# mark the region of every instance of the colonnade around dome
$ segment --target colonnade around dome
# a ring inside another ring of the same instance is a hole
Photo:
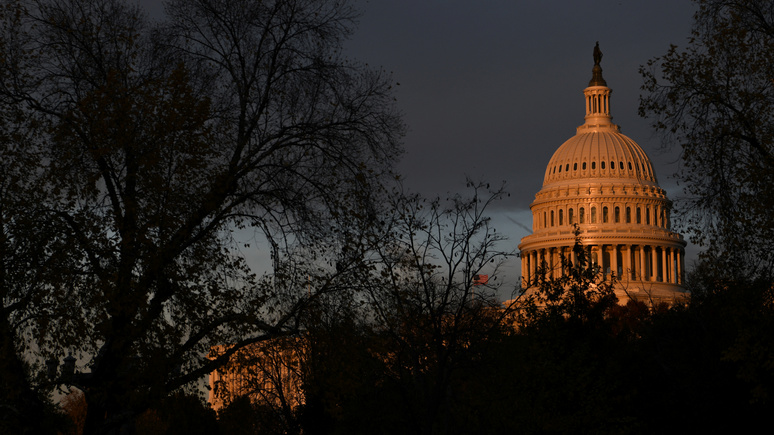
[[[604,280],[614,280],[622,290],[648,290],[648,284],[658,284],[662,288],[664,283],[682,287],[684,283],[684,260],[685,252],[682,246],[667,246],[645,242],[637,243],[603,243],[583,245],[588,261],[588,267],[598,270]],[[554,246],[525,251],[521,251],[522,277],[522,289],[538,285],[540,278],[556,279],[569,273],[569,267],[576,265],[578,260],[573,248],[575,244],[569,244],[562,246]]]

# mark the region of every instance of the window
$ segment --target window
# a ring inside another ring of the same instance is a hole
[[[594,161],[591,163],[591,169],[594,170],[596,165]]]
[[[550,224],[553,228],[554,224],[554,212],[552,209],[550,212]]]
[[[636,222],[637,224],[641,224],[641,208],[638,207],[636,211]]]
[[[569,171],[569,164],[566,164],[565,167],[565,172]]]
[[[596,223],[596,207],[592,207],[591,210],[591,223]]]
[[[601,164],[601,169],[604,170],[605,168],[605,161],[602,161]]]
[[[562,171],[562,167],[560,164],[558,168],[559,168],[559,173],[563,172]]]
[[[610,164],[610,169],[613,170],[615,169],[615,166],[614,161],[611,161]]]
[[[575,224],[574,223],[574,219],[573,210],[571,207],[568,211],[568,223],[571,225]]]
[[[608,223],[608,207],[603,207],[603,209],[602,214],[603,212],[602,218],[602,222],[604,223]]]
[[[559,215],[559,224],[560,226],[563,225],[563,210],[560,209],[559,212],[558,217]]]
[[[628,167],[631,172],[632,169],[632,163],[630,162],[628,162]]]
[[[583,162],[582,165],[582,169],[585,170],[586,170],[587,165],[586,162]]]
[[[626,209],[626,223],[631,223],[631,209],[632,208],[628,207]]]
[[[576,171],[577,169],[577,163],[578,162],[574,163],[573,170]]]
[[[583,224],[584,222],[585,224],[585,208],[581,207],[579,210],[579,223]]]
[[[619,207],[615,207],[614,211],[614,215],[615,223],[620,223],[620,209]]]
[[[546,212],[544,212],[543,217],[543,228],[545,228],[547,226],[546,221]]]
[[[620,170],[623,170],[624,169],[624,165],[622,161],[619,161],[619,166]]]
[[[646,217],[646,222],[644,222],[648,225],[650,225],[650,211],[649,207],[646,207],[646,213],[645,211]]]

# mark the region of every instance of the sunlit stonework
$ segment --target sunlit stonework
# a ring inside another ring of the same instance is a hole
[[[579,228],[581,242],[588,254],[592,264],[598,266],[607,279],[616,278],[615,292],[622,303],[632,298],[650,303],[659,302],[671,303],[685,297],[684,282],[684,249],[686,244],[681,235],[671,230],[670,214],[671,202],[658,184],[652,164],[642,148],[630,138],[620,133],[619,127],[612,123],[610,104],[611,90],[603,79],[600,64],[602,55],[597,45],[594,51],[593,77],[585,91],[586,122],[577,128],[577,133],[558,148],[548,164],[542,187],[530,207],[533,214],[533,234],[523,238],[519,247],[522,265],[522,287],[526,289],[535,284],[542,264],[550,277],[564,274],[561,257],[574,261],[572,250],[575,240],[574,228]]]

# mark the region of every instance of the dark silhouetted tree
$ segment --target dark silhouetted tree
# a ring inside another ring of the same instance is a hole
[[[327,316],[309,330],[309,355],[305,391],[310,401],[303,411],[304,428],[325,427],[319,433],[362,433],[384,431],[391,433],[455,433],[468,400],[461,387],[468,372],[476,372],[482,345],[492,331],[503,327],[506,313],[495,296],[498,289],[506,285],[499,270],[508,253],[497,246],[506,238],[494,229],[486,213],[504,194],[503,189],[490,189],[488,185],[468,182],[473,195],[427,200],[418,195],[395,192],[376,215],[383,224],[368,234],[376,239],[360,267],[352,269],[353,288],[358,288],[355,299],[363,304],[342,310],[343,317]]]
[[[686,198],[678,201],[678,207],[695,243],[707,246],[707,261],[737,278],[762,275],[770,278],[774,268],[774,170],[774,62],[774,5],[768,0],[696,0],[697,10],[691,35],[685,46],[672,46],[664,56],[651,60],[641,71],[645,79],[640,107],[640,114],[652,119],[654,127],[664,135],[666,145],[680,147],[682,166],[678,175],[685,188]]]
[[[10,0],[0,10],[0,101],[3,105],[3,148],[2,199],[2,341],[4,355],[40,355],[32,364],[70,349],[87,363],[91,373],[70,380],[84,391],[88,406],[85,433],[116,432],[150,405],[220,366],[240,347],[296,331],[308,301],[335,288],[333,279],[317,279],[312,286],[291,273],[313,270],[339,222],[358,212],[364,189],[377,185],[398,153],[402,124],[394,108],[390,82],[384,74],[341,58],[341,43],[351,34],[356,14],[349,2],[299,0],[255,1],[169,1],[163,21],[150,23],[139,8],[120,0]],[[241,235],[253,231],[269,242],[277,274],[258,278],[245,258],[250,254]],[[231,344],[230,351],[208,359],[212,345]],[[19,375],[20,382],[30,378],[13,367],[2,376]],[[305,253],[305,258],[289,257],[289,251]]]

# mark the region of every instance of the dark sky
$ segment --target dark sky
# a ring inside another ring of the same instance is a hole
[[[524,1],[387,0],[364,2],[360,28],[348,45],[348,51],[354,57],[392,72],[399,85],[398,100],[410,129],[404,141],[407,153],[399,166],[409,185],[426,193],[444,194],[464,186],[465,175],[494,182],[505,180],[513,196],[508,208],[526,209],[541,186],[545,167],[554,151],[583,123],[584,105],[582,92],[591,77],[593,45],[598,41],[604,54],[602,65],[608,85],[614,90],[612,100],[613,120],[655,160],[659,181],[666,185],[672,159],[658,154],[659,141],[636,111],[642,79],[637,69],[651,58],[666,52],[670,43],[683,44],[689,33],[693,6],[688,1]]]
[[[464,190],[466,176],[494,183],[504,181],[511,196],[498,207],[493,216],[499,230],[509,234],[512,250],[528,232],[511,221],[531,227],[532,221],[529,205],[542,185],[545,167],[556,149],[573,135],[585,116],[583,92],[591,77],[593,47],[597,40],[604,55],[601,66],[608,86],[612,88],[612,115],[624,134],[638,142],[654,162],[659,182],[673,200],[681,195],[672,175],[677,169],[678,150],[666,152],[646,120],[637,115],[642,78],[638,71],[649,59],[666,53],[670,44],[685,45],[689,36],[694,6],[688,0],[546,1],[381,0],[362,3],[364,13],[358,30],[348,45],[348,53],[358,59],[392,72],[399,84],[398,103],[410,130],[405,138],[406,154],[399,166],[409,188],[434,196]],[[510,272],[511,278],[519,273],[517,265]],[[689,262],[696,251],[689,246]]]
[[[495,184],[504,181],[511,196],[492,213],[498,232],[509,234],[512,251],[527,232],[512,221],[531,227],[530,203],[541,186],[546,165],[557,147],[574,135],[585,114],[582,90],[588,85],[593,64],[592,51],[597,40],[604,55],[601,65],[608,85],[612,90],[612,115],[622,132],[640,144],[654,163],[659,182],[673,200],[681,195],[671,176],[677,168],[677,151],[663,152],[648,122],[637,115],[642,79],[637,69],[651,58],[664,54],[672,43],[684,47],[689,35],[694,7],[689,0],[595,0],[591,1],[461,0],[372,0],[358,2],[363,13],[358,28],[346,47],[346,56],[392,72],[398,86],[398,105],[410,130],[405,138],[406,153],[399,165],[407,187],[432,196],[465,190],[465,176]],[[161,7],[153,0],[138,0],[157,14]],[[520,274],[516,263],[508,269],[510,283]],[[696,251],[689,246],[689,261]]]

